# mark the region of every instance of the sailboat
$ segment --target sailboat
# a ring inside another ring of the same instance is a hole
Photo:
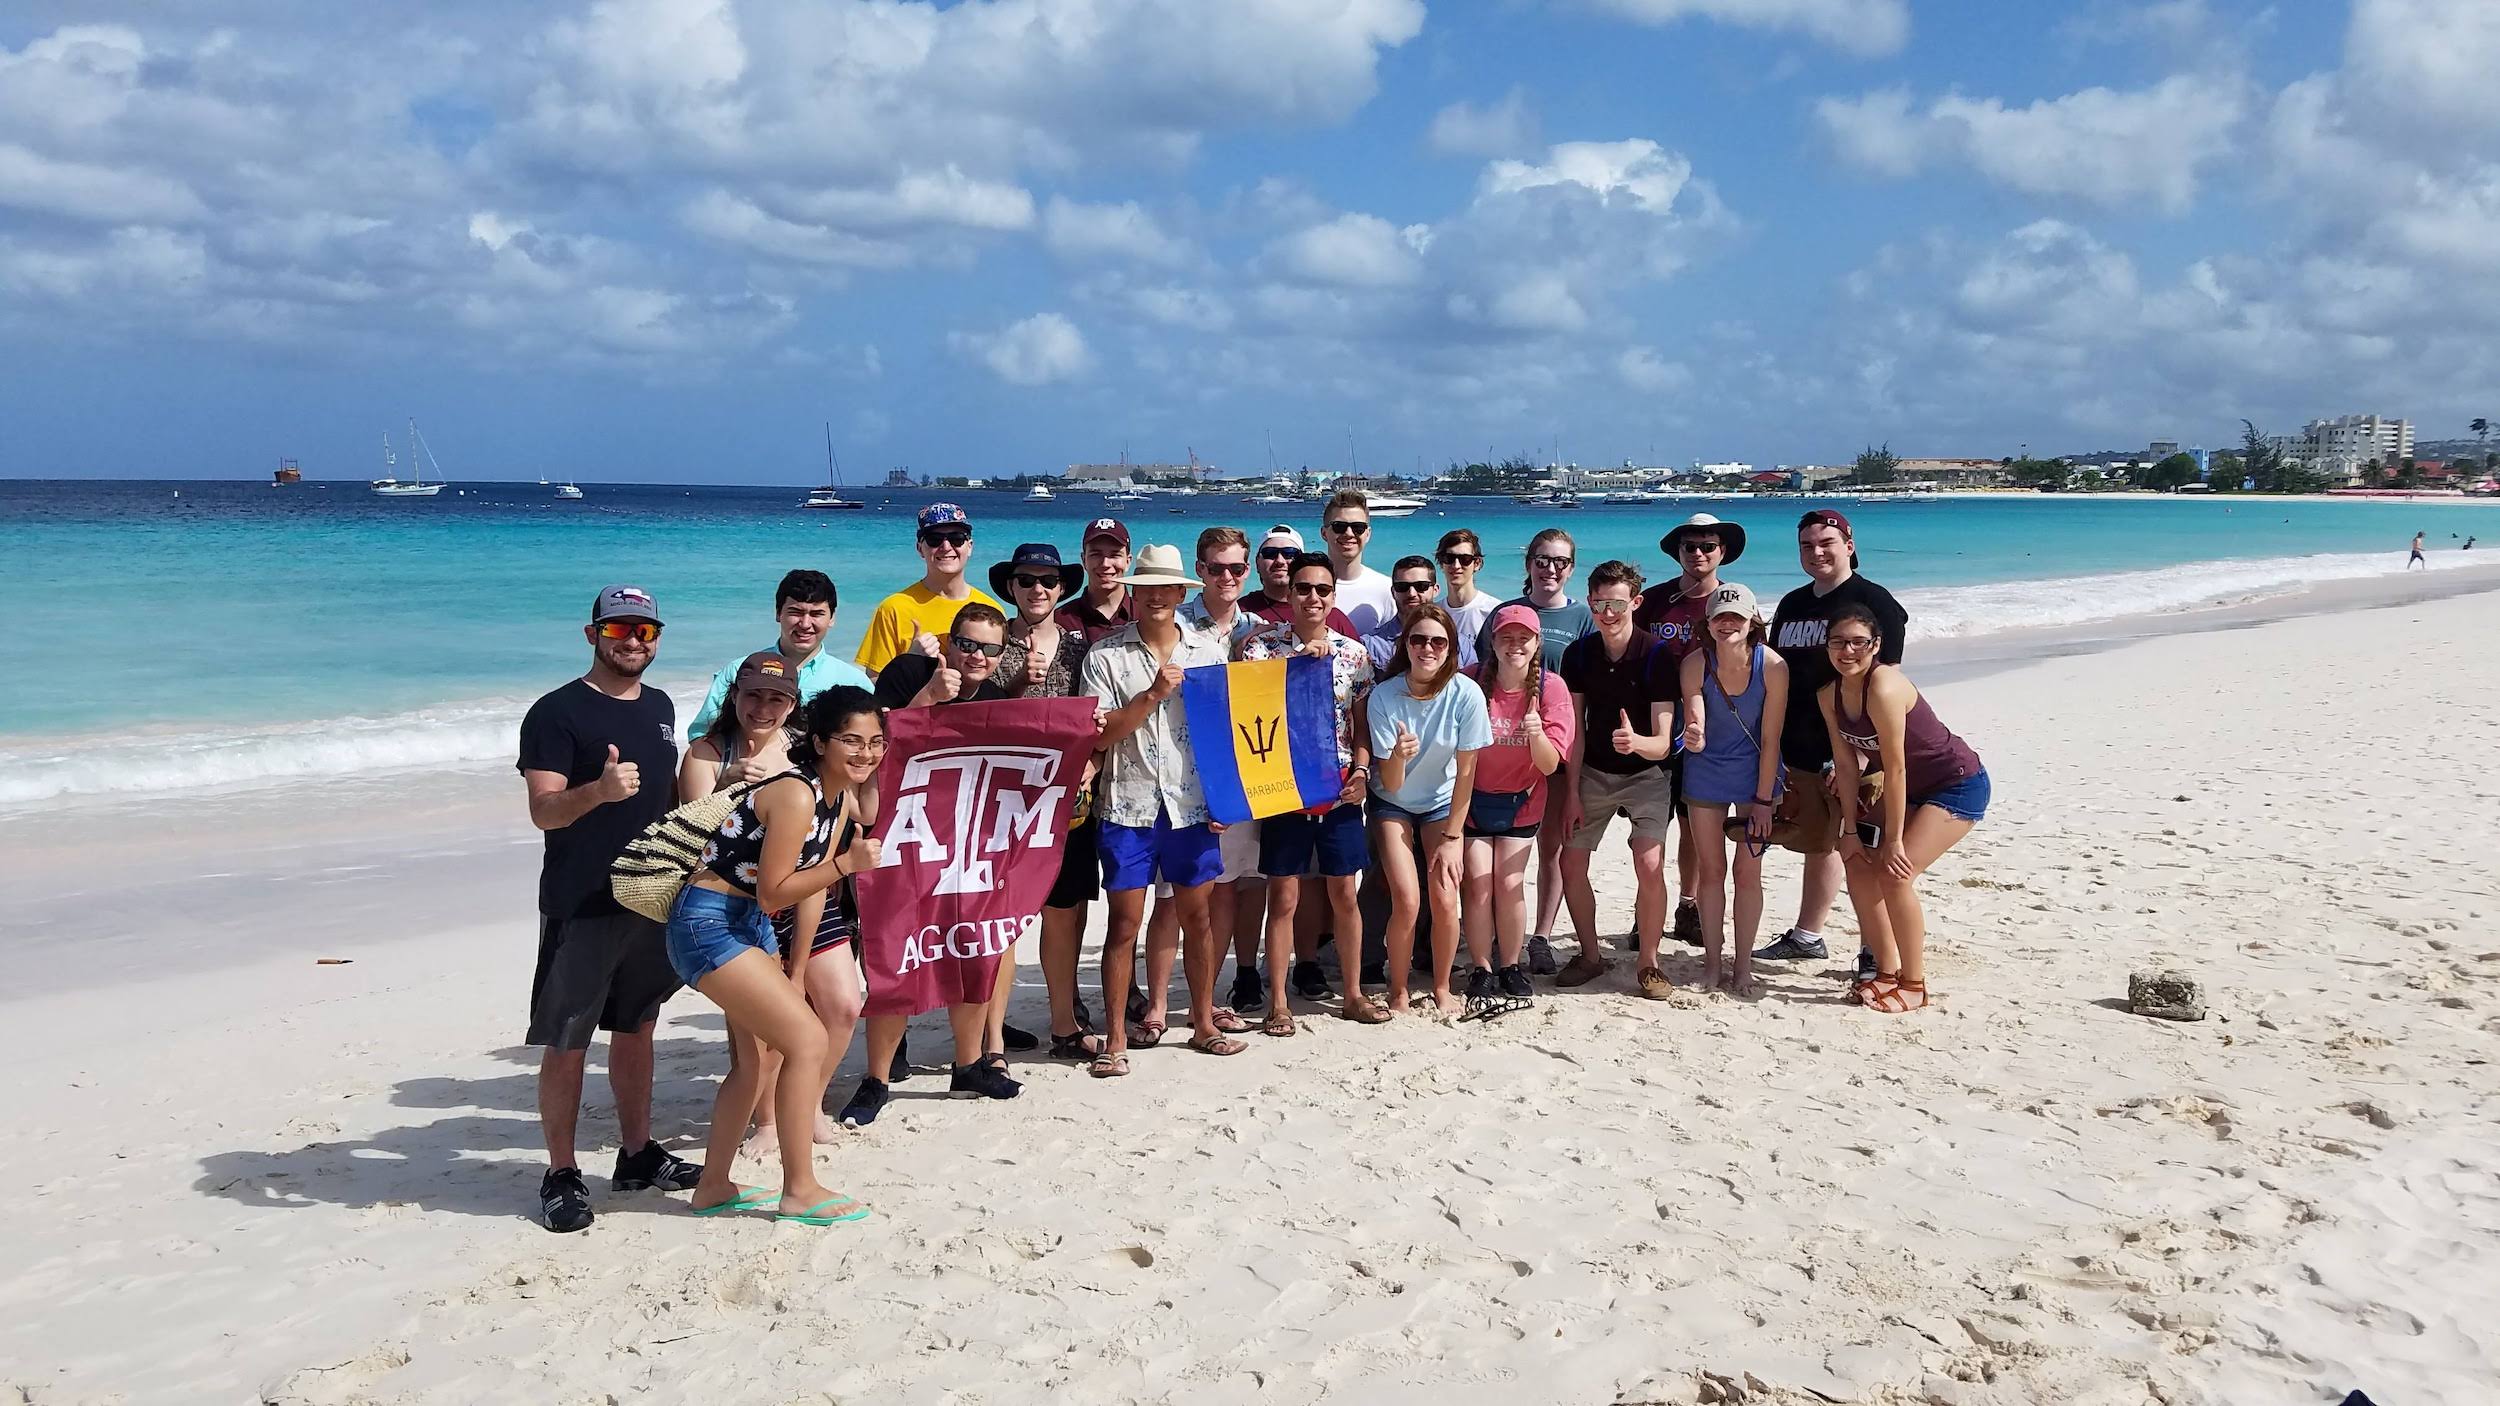
[[[825,427],[828,464],[828,483],[824,486],[813,489],[799,506],[804,509],[819,510],[863,510],[864,503],[844,497],[838,467],[831,440],[829,421]]]
[[[370,489],[376,496],[395,497],[432,497],[438,495],[445,484],[439,481],[429,484],[424,481],[422,460],[431,460],[430,449],[423,444],[412,417],[409,422],[409,454],[413,481],[401,482],[395,477],[396,457],[386,431],[383,438],[385,476],[370,482]]]

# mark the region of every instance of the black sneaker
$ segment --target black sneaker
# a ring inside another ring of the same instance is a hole
[[[1535,975],[1553,975],[1559,970],[1559,964],[1548,937],[1544,935],[1531,935],[1527,938],[1526,962],[1528,973]]]
[[[1855,964],[1855,980],[1861,983],[1873,980],[1878,973],[1875,959],[1870,949],[1861,947],[1856,955]]]
[[[611,1180],[613,1189],[620,1192],[657,1188],[666,1191],[688,1190],[696,1185],[702,1174],[702,1166],[679,1159],[655,1142],[651,1142],[638,1152],[628,1155],[620,1151]]]
[[[1522,1003],[1532,1001],[1534,992],[1529,973],[1522,965],[1514,963],[1499,969],[1496,976],[1498,987],[1503,996]]]
[[[1012,1099],[1021,1092],[1021,1084],[995,1065],[984,1062],[953,1067],[950,1095],[958,1098],[981,1097],[996,1099]]]
[[[1002,1040],[1005,1050],[1012,1052],[1028,1052],[1038,1048],[1040,1041],[1034,1034],[1006,1023],[1002,1028]]]
[[[1265,981],[1259,973],[1237,966],[1229,1001],[1230,1007],[1239,1015],[1257,1014],[1263,1010],[1265,1002]]]
[[[911,1072],[908,1057],[907,1035],[899,1039],[888,1073],[887,1083],[898,1083],[907,1079]]]
[[[1360,967],[1360,980],[1363,985],[1385,987],[1389,985],[1385,962],[1365,963]]]
[[[1673,925],[1673,936],[1680,942],[1697,947],[1704,945],[1697,901],[1685,900],[1678,903],[1674,912]]]
[[[1306,959],[1295,963],[1292,973],[1292,984],[1297,994],[1307,1000],[1319,1000],[1333,997],[1336,993],[1318,961]]]
[[[1806,937],[1792,927],[1768,945],[1756,950],[1753,955],[1756,960],[1823,960],[1829,956],[1826,945],[1820,937]]]
[[[1495,1012],[1499,1004],[1492,972],[1484,968],[1475,968],[1468,972],[1463,999],[1464,1004],[1461,1019],[1482,1019]]]
[[[551,1232],[567,1233],[585,1230],[593,1223],[594,1217],[584,1179],[576,1167],[549,1170],[542,1178],[540,1193],[543,1221]]]
[[[838,1122],[847,1127],[866,1127],[874,1122],[891,1097],[886,1082],[870,1078],[863,1078],[854,1093],[838,1115]]]

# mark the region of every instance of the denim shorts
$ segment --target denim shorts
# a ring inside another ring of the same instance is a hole
[[[1118,892],[1150,888],[1159,879],[1179,887],[1193,887],[1214,881],[1223,869],[1219,838],[1204,824],[1174,827],[1160,810],[1151,828],[1126,826],[1102,821],[1098,841],[1105,892]]]
[[[1338,804],[1320,815],[1297,813],[1268,817],[1260,823],[1260,872],[1272,878],[1315,876],[1342,877],[1362,873],[1370,861],[1362,804]]]
[[[1368,818],[1374,820],[1404,820],[1412,829],[1425,823],[1445,820],[1452,811],[1452,803],[1444,803],[1437,808],[1427,812],[1408,809],[1377,794],[1371,794],[1366,803]]]
[[[1969,776],[1939,791],[1912,799],[1910,808],[1914,811],[1918,806],[1932,805],[1961,820],[1976,823],[1983,818],[1992,797],[1992,784],[1984,767]]]
[[[778,960],[779,944],[767,914],[754,898],[727,894],[689,884],[680,891],[666,930],[666,949],[671,966],[686,985],[692,987],[750,947]]]

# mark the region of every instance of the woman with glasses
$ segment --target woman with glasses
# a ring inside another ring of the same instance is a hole
[[[1852,602],[1831,613],[1824,642],[1836,679],[1820,689],[1818,700],[1833,747],[1841,822],[1839,843],[1850,898],[1875,964],[1875,975],[1853,987],[1858,1002],[1883,1013],[1903,1013],[1928,1004],[1924,965],[1925,920],[1914,882],[1983,818],[1991,796],[1990,778],[1976,753],[1945,726],[1898,666],[1878,662],[1884,641],[1874,610]],[[1861,808],[1860,777],[1871,774],[1883,778],[1870,815]]]
[[[1546,528],[1531,538],[1525,553],[1527,574],[1525,594],[1505,604],[1520,604],[1535,611],[1539,621],[1542,668],[1559,672],[1564,649],[1596,628],[1587,603],[1572,598],[1569,589],[1576,563],[1576,546],[1570,534],[1559,528]],[[1527,939],[1527,963],[1532,975],[1553,975],[1559,971],[1550,936],[1563,908],[1566,890],[1559,860],[1564,838],[1561,825],[1547,824],[1537,833],[1538,893],[1536,920]],[[1492,622],[1488,619],[1476,643],[1479,660],[1489,657],[1493,649]]]
[[[1477,752],[1492,742],[1486,700],[1477,682],[1457,670],[1455,625],[1442,606],[1427,603],[1414,615],[1399,638],[1389,675],[1368,692],[1363,707],[1370,750],[1378,765],[1370,780],[1371,851],[1389,887],[1390,909],[1385,935],[1389,1009],[1401,1013],[1409,1008],[1406,976],[1413,956],[1419,901],[1414,852],[1418,839],[1426,861],[1425,885],[1431,917],[1432,997],[1443,1018],[1457,1017],[1464,1007],[1451,988],[1451,973],[1459,937],[1459,893],[1464,864],[1462,835],[1473,794]]]
[[[680,978],[722,1009],[728,1028],[731,1067],[717,1095],[705,1172],[693,1190],[692,1205],[699,1216],[775,1208],[781,1221],[820,1226],[861,1219],[869,1210],[853,1198],[830,1191],[816,1178],[811,1138],[780,1138],[781,1188],[740,1188],[730,1171],[760,1092],[766,1050],[781,1056],[775,1121],[784,1127],[805,1126],[821,1101],[830,1051],[823,1022],[803,997],[810,954],[795,950],[786,974],[767,913],[796,906],[802,931],[819,924],[828,889],[879,862],[879,843],[866,834],[852,793],[872,781],[882,750],[882,717],[871,694],[839,685],[807,705],[802,739],[792,746],[793,767],[742,797],[714,834],[672,908],[666,935],[667,955]]]
[[[1750,589],[1726,582],[1713,591],[1706,605],[1706,646],[1685,654],[1679,667],[1683,714],[1683,796],[1687,808],[1685,830],[1694,844],[1699,917],[1705,952],[1704,990],[1722,987],[1722,954],[1731,903],[1728,834],[1731,814],[1742,816],[1733,862],[1734,949],[1723,989],[1742,998],[1755,994],[1751,962],[1762,911],[1762,863],[1783,781],[1779,747],[1789,678],[1784,660],[1766,645],[1767,632]]]
[[[1012,601],[1017,614],[1008,624],[997,674],[1010,695],[1021,698],[1072,697],[1088,645],[1081,634],[1062,625],[1056,617],[1063,603],[1079,597],[1087,576],[1083,567],[1062,563],[1057,548],[1044,542],[1019,545],[1010,560],[990,567],[992,591]],[[1042,912],[1040,955],[1051,1014],[1049,1047],[1052,1057],[1088,1063],[1102,1053],[1104,1043],[1091,1031],[1089,1016],[1078,993],[1078,973],[1086,906],[1099,895],[1098,827],[1093,818],[1090,787],[1095,765],[1090,758],[1071,813],[1060,870]],[[1012,990],[1013,962],[1001,961],[1001,1020],[1004,995]]]

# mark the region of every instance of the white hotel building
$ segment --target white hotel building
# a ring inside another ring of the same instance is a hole
[[[2350,415],[2307,423],[2299,435],[2283,437],[2280,443],[2287,458],[2303,463],[2320,472],[2349,477],[2374,461],[2391,468],[2414,453],[2414,430],[2410,420],[2385,418],[2375,415]]]

